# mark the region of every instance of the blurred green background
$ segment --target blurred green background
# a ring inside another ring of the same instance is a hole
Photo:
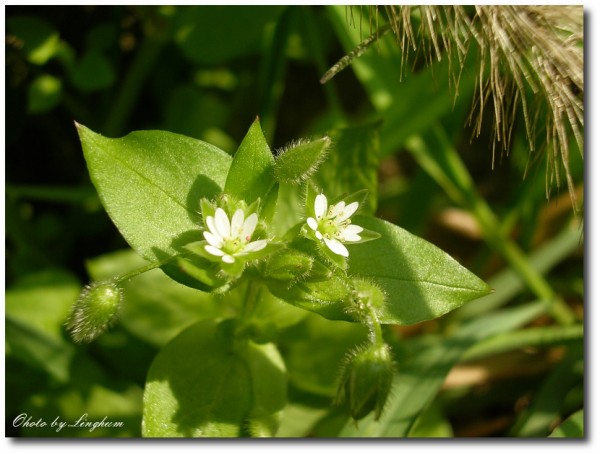
[[[544,160],[530,163],[523,125],[518,122],[507,155],[497,156],[492,170],[492,109],[488,105],[479,138],[467,124],[477,70],[475,60],[468,61],[456,91],[450,86],[447,60],[427,65],[423,55],[416,54],[412,71],[400,80],[400,53],[391,33],[324,86],[318,82],[326,70],[370,33],[369,8],[334,6],[191,6],[6,6],[5,190],[6,406],[7,436],[140,436],[142,386],[149,366],[159,348],[193,320],[226,313],[226,308],[209,301],[198,312],[199,293],[174,284],[158,271],[146,274],[126,287],[128,306],[119,325],[89,346],[73,346],[62,324],[81,287],[91,280],[130,270],[143,262],[131,252],[103,209],[91,183],[73,122],[81,123],[105,136],[118,137],[139,129],[168,130],[204,140],[233,153],[257,114],[273,150],[295,139],[321,134],[338,127],[359,127],[379,121],[378,215],[438,245],[492,285],[497,293],[479,304],[470,304],[443,319],[393,331],[408,353],[432,347],[466,320],[483,319],[500,307],[533,308],[530,316],[447,366],[453,372],[435,386],[427,420],[414,436],[546,436],[558,422],[583,406],[583,253],[582,218],[575,216],[566,188],[551,186],[548,201]],[[91,420],[106,417],[127,422],[124,428],[64,431],[12,426],[16,416],[24,412],[48,419],[75,420],[86,412]],[[332,386],[320,376],[303,382],[291,374],[291,397],[321,411]],[[580,199],[583,195],[583,162],[577,150],[572,152],[571,170]],[[294,337],[307,335],[297,326],[281,337],[285,352],[294,352]],[[321,436],[307,425],[299,432],[288,423],[283,433]],[[308,422],[320,420],[322,413],[298,412]]]

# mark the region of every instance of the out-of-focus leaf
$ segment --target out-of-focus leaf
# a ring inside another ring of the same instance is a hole
[[[179,7],[175,28],[175,40],[185,57],[195,63],[206,65],[214,65],[236,58],[249,55],[259,51],[262,38],[265,28],[275,21],[284,9],[284,6],[239,6],[233,7],[222,5],[212,5],[200,7]]]
[[[142,432],[145,437],[226,437],[274,435],[277,429],[279,414],[286,402],[286,382],[284,365],[275,347],[271,344],[260,345],[235,339],[233,319],[219,324],[212,321],[202,321],[188,328],[167,345],[156,358],[149,372],[144,395],[144,411]]]
[[[24,52],[30,62],[37,65],[43,65],[55,56],[59,48],[59,34],[53,26],[48,22],[37,17],[23,16],[15,16],[7,19],[7,28],[22,44]]]
[[[324,396],[332,397],[335,393],[337,380],[342,361],[349,351],[367,339],[367,329],[361,325],[344,322],[328,321],[319,316],[311,314],[300,323],[289,328],[281,333],[278,343],[286,364],[290,381],[295,387],[307,392]]]
[[[327,160],[320,167],[312,179],[329,199],[333,199],[354,193],[361,190],[368,190],[368,195],[359,212],[366,214],[374,214],[377,207],[377,197],[379,157],[379,123],[332,131],[328,134],[332,138],[333,145],[329,151]]]
[[[48,74],[44,74],[37,77],[30,86],[28,92],[28,111],[34,114],[47,112],[51,110],[60,102],[62,91],[62,83],[60,79]]]
[[[453,433],[452,426],[439,407],[439,406],[434,403],[424,410],[416,420],[408,435],[411,438],[449,438],[453,437]]]
[[[73,66],[70,74],[73,84],[80,90],[84,92],[91,92],[109,87],[115,82],[115,73],[111,63],[106,57],[97,51],[91,50],[86,53],[79,62]]]
[[[321,408],[314,408],[298,404],[289,404],[284,408],[280,426],[276,436],[279,438],[303,438],[310,435],[310,430],[315,423],[325,415],[326,410]]]
[[[6,291],[5,310],[6,314],[26,325],[56,340],[62,340],[62,328],[71,307],[77,299],[81,288],[80,284],[76,278],[68,272],[56,269],[44,271],[26,276],[18,281]]]
[[[550,435],[550,437],[555,438],[584,438],[584,410],[582,409],[577,412],[573,414],[559,425],[560,426],[556,427]]]

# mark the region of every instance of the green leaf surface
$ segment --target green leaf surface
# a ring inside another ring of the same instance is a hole
[[[273,171],[274,159],[270,148],[266,141],[257,118],[253,123],[234,156],[225,185],[225,193],[239,200],[245,200],[249,205],[259,198],[265,200],[275,182]]]
[[[446,253],[427,241],[413,235],[399,227],[379,219],[365,216],[355,216],[352,222],[381,234],[381,238],[365,243],[349,245],[349,273],[372,279],[383,290],[387,297],[387,304],[378,317],[382,323],[405,324],[412,324],[438,317],[461,306],[466,302],[488,294],[491,290],[484,282],[457,262]]]
[[[272,344],[259,345],[234,338],[234,322],[229,320],[220,324],[210,321],[202,321],[188,328],[162,349],[150,368],[144,394],[144,410],[142,432],[145,437],[238,437],[250,434],[263,435],[271,429],[271,437],[276,429],[278,414],[286,404],[286,382],[283,362],[276,349]]]
[[[557,427],[553,431],[550,435],[550,437],[555,438],[584,438],[584,410],[582,409],[572,415],[564,421]]]
[[[201,239],[199,227],[199,204],[202,197],[211,199],[222,191],[231,159],[225,152],[209,144],[183,136],[163,131],[137,131],[119,139],[106,138],[81,125],[77,125],[85,157],[91,177],[106,210],[128,243],[144,258],[151,261],[162,261],[178,253],[182,246],[195,239]]]

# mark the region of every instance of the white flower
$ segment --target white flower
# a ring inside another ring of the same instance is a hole
[[[207,216],[205,220],[206,227],[209,229],[202,233],[208,244],[204,246],[206,251],[210,254],[221,258],[223,262],[230,264],[235,262],[235,258],[246,254],[264,249],[268,241],[263,239],[254,241],[250,241],[258,222],[258,217],[256,213],[249,214],[245,219],[243,209],[237,209],[230,220],[225,212],[222,208],[217,208],[214,216]]]
[[[347,205],[343,200],[334,205],[328,206],[327,197],[323,194],[318,194],[315,199],[314,206],[315,218],[309,216],[306,221],[308,225],[314,232],[317,239],[323,241],[328,248],[334,253],[346,257],[350,255],[343,243],[349,243],[361,241],[359,234],[364,230],[360,226],[351,224],[350,217],[355,213],[359,206],[359,203],[355,201]]]

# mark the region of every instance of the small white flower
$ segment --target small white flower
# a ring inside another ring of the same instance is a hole
[[[355,201],[347,205],[343,200],[334,205],[328,206],[327,197],[323,194],[318,194],[315,199],[314,206],[315,218],[308,217],[306,222],[313,231],[317,239],[323,241],[328,248],[334,253],[346,257],[350,255],[343,243],[349,243],[361,241],[359,234],[364,230],[360,226],[351,224],[350,218],[358,209],[359,203]]]
[[[263,239],[254,241],[250,241],[258,222],[258,217],[256,213],[249,214],[245,219],[243,209],[237,209],[230,220],[225,212],[222,208],[217,208],[214,216],[206,216],[205,223],[208,229],[203,232],[204,237],[208,243],[204,246],[206,251],[210,254],[221,258],[223,262],[230,264],[235,262],[235,258],[246,254],[264,249],[268,241]]]

